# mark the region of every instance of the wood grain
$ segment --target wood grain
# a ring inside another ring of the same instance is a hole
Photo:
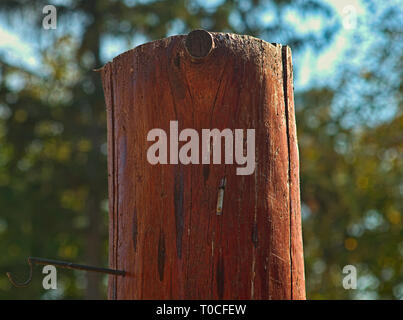
[[[291,53],[287,47],[262,41],[253,37],[219,33],[211,33],[214,43],[208,55],[194,60],[185,47],[186,36],[176,36],[144,44],[120,55],[102,69],[102,74],[108,119],[108,151],[110,231],[110,267],[126,270],[127,277],[109,277],[109,299],[305,299],[305,293],[299,190],[298,154],[294,113]],[[150,165],[147,160],[147,149],[152,143],[146,140],[148,131],[159,127],[169,132],[169,120],[178,120],[179,129],[194,128],[200,133],[203,128],[256,129],[256,171],[250,176],[236,175],[236,164]],[[226,182],[222,216],[216,214],[217,196],[220,182],[225,176]],[[207,50],[198,50],[200,56]]]

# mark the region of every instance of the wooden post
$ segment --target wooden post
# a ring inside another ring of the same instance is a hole
[[[174,36],[144,44],[120,55],[101,70],[107,108],[108,126],[108,155],[110,223],[110,267],[127,271],[126,277],[111,276],[109,283],[109,299],[305,299],[304,270],[300,212],[298,155],[294,109],[291,52],[287,46],[272,44],[252,37],[196,30],[187,35]],[[175,147],[175,140],[169,136],[170,121],[178,121],[179,131],[191,127],[201,135],[203,129],[255,129],[255,171],[249,175],[237,175],[238,164],[212,164],[173,164],[168,153],[168,164],[151,164],[147,159],[147,150],[154,142],[147,141],[148,131],[158,127],[168,133],[169,151],[171,146]],[[222,189],[222,212],[217,212],[217,203]]]

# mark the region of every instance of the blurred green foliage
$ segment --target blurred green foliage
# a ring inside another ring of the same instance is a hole
[[[5,271],[12,271],[24,281],[28,271],[23,259],[31,255],[107,266],[107,183],[105,106],[99,75],[91,70],[105,64],[103,53],[108,39],[123,41],[127,50],[139,41],[155,39],[201,27],[210,30],[254,35],[271,42],[287,43],[292,47],[294,55],[308,47],[318,50],[326,47],[342,24],[324,1],[252,0],[204,1],[103,0],[91,1],[77,0],[57,1],[58,30],[42,30],[42,9],[48,1],[3,0],[0,4],[0,21],[29,38],[35,45],[39,69],[34,70],[0,56],[0,253],[0,299],[61,299],[106,297],[106,278],[59,269],[59,290],[46,292],[42,289],[40,276],[35,277],[32,285],[25,289],[14,289],[5,276]],[[403,132],[402,99],[402,7],[398,0],[382,4],[365,3],[372,21],[360,21],[353,47],[330,84],[318,84],[303,91],[296,89],[296,106],[300,153],[304,245],[306,265],[307,297],[313,299],[384,298],[389,299],[403,299],[402,162]],[[285,20],[286,12],[295,12],[302,16],[320,17],[326,22],[319,31],[303,32]],[[343,265],[357,265],[359,279],[358,290],[343,290],[341,283]],[[273,12],[273,19],[261,20],[261,12],[268,9]],[[374,40],[369,48],[364,45],[368,37]],[[382,115],[385,110],[392,110],[386,118]],[[299,67],[294,65],[296,75]]]

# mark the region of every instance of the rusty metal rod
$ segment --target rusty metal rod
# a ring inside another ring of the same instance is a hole
[[[58,267],[70,269],[80,270],[114,275],[125,276],[125,271],[99,267],[90,266],[63,261],[49,259],[43,258],[32,257],[28,257],[28,262],[30,269],[29,276],[28,280],[22,283],[19,283],[14,280],[10,272],[6,272],[7,276],[12,284],[17,287],[25,287],[29,285],[32,280],[33,268],[32,264],[51,265],[58,266]]]

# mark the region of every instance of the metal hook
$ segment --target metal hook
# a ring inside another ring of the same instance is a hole
[[[10,272],[7,272],[6,274],[8,278],[13,285],[17,287],[27,287],[32,280],[33,272],[33,264],[50,265],[58,266],[62,268],[82,270],[85,271],[102,273],[123,276],[125,276],[125,270],[119,270],[90,266],[72,263],[63,261],[32,257],[28,257],[27,261],[29,265],[30,270],[29,271],[29,277],[25,282],[21,283],[16,282],[13,278]]]
[[[29,268],[29,276],[27,280],[25,282],[21,283],[17,283],[13,278],[10,272],[7,272],[6,274],[10,282],[16,287],[27,287],[30,283],[32,281],[33,269],[32,262],[30,257],[28,257],[27,262],[28,260]]]

